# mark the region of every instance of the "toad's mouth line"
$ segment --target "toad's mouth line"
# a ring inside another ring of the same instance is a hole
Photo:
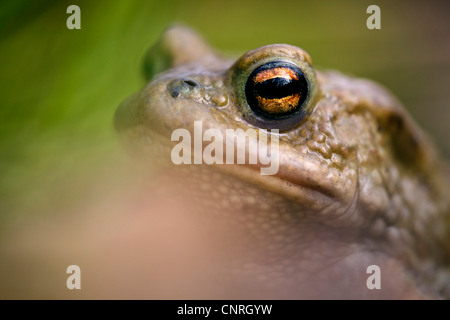
[[[275,175],[261,175],[259,171],[263,165],[259,163],[255,164],[211,164],[201,163],[201,167],[208,167],[226,175],[231,176],[237,179],[243,180],[302,204],[315,211],[335,207],[338,203],[340,208],[344,205],[350,203],[356,191],[354,189],[350,198],[348,193],[344,193],[335,185],[331,183],[326,184],[322,183],[318,180],[313,179],[314,175],[326,175],[328,169],[313,163],[308,163],[307,159],[297,159],[298,162],[304,161],[303,166],[295,167],[290,167],[283,164],[284,157],[280,157],[280,169]],[[124,131],[138,131],[138,134],[131,135],[140,137],[141,142],[138,144],[139,148],[145,148],[152,156],[152,160],[165,167],[172,166],[176,168],[198,166],[199,164],[182,164],[177,165],[172,162],[170,156],[173,146],[177,143],[170,140],[168,135],[163,134],[156,130],[150,129],[144,125],[138,125]],[[193,160],[194,151],[191,147],[191,156]],[[356,189],[357,183],[354,183]]]

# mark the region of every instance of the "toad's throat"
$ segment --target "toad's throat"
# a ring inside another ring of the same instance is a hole
[[[339,175],[332,173],[327,165],[317,161],[306,154],[288,152],[290,148],[284,144],[280,144],[279,155],[279,170],[273,175],[261,175],[261,168],[268,166],[258,161],[252,164],[247,162],[242,164],[235,162],[227,165],[225,157],[222,164],[204,162],[195,164],[194,158],[196,151],[192,145],[188,145],[190,156],[189,162],[176,164],[170,159],[176,142],[168,140],[169,135],[156,130],[145,127],[135,136],[142,138],[144,130],[146,138],[141,141],[139,148],[145,149],[150,152],[152,161],[158,160],[158,163],[177,169],[209,168],[216,171],[283,196],[285,198],[300,204],[311,212],[322,211],[330,211],[332,216],[341,216],[347,208],[352,207],[358,187],[358,179],[357,168],[348,168]],[[251,149],[246,148],[245,159],[251,159]],[[205,147],[204,143],[197,152],[203,152]]]

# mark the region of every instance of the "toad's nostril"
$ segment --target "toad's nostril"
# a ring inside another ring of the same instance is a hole
[[[189,80],[183,80],[184,83],[192,87],[196,87],[197,85],[197,83],[195,81],[191,80],[187,79]]]
[[[168,84],[168,89],[172,97],[176,98],[177,97],[181,95],[187,95],[191,94],[199,88],[200,86],[198,83],[190,79],[177,79]]]

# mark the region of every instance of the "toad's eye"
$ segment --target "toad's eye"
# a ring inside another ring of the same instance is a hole
[[[233,98],[240,118],[250,125],[265,129],[277,129],[281,132],[291,131],[299,127],[307,121],[313,113],[321,95],[319,85],[316,79],[316,73],[312,66],[311,58],[304,50],[290,45],[282,44],[275,44],[262,47],[248,52],[239,58],[229,70],[234,94]]]
[[[300,69],[294,65],[283,61],[276,61],[274,62],[269,62],[255,69],[249,76],[245,86],[245,94],[248,105],[257,116],[270,120],[278,120],[286,118],[302,111],[302,107],[308,96],[309,87],[306,78]]]

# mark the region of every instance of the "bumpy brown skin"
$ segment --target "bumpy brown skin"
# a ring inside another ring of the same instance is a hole
[[[234,81],[253,63],[273,57],[282,57],[301,62],[313,76],[315,87],[306,118],[280,135],[280,170],[276,176],[261,176],[258,170],[241,165],[191,166],[172,168],[173,183],[190,184],[186,194],[197,212],[213,213],[219,225],[227,225],[243,234],[238,254],[232,256],[222,272],[235,281],[235,293],[247,288],[252,298],[251,288],[263,287],[266,293],[263,297],[304,298],[448,298],[450,294],[449,259],[449,189],[442,166],[431,143],[410,118],[398,101],[386,90],[370,81],[351,78],[336,72],[322,72],[312,69],[310,56],[301,49],[286,45],[273,45],[260,48],[244,55],[235,62],[223,59],[213,51],[192,31],[182,27],[174,27],[167,30],[149,53],[146,63],[150,82],[142,90],[125,101],[116,113],[116,126],[125,138],[126,144],[153,157],[156,148],[162,165],[170,165],[170,135],[177,127],[192,130],[194,121],[203,120],[203,129],[216,128],[220,130],[259,128],[246,120],[238,87],[244,81]],[[368,265],[377,265],[381,267],[382,290],[369,290],[366,286]],[[194,81],[196,86],[186,85],[185,81]]]

